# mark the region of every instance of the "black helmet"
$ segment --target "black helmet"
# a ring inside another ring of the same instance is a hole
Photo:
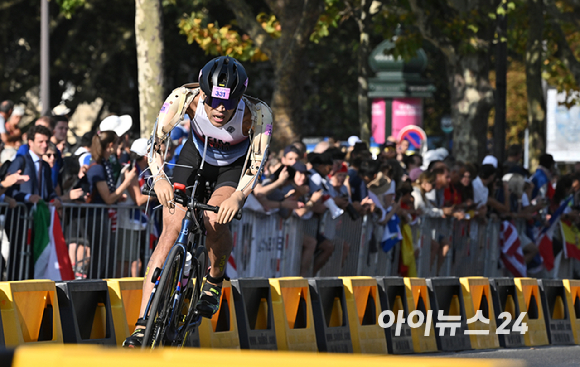
[[[227,110],[234,109],[239,100],[246,90],[248,81],[245,69],[236,59],[226,56],[221,56],[212,60],[205,65],[200,72],[199,79],[200,88],[205,93],[206,97],[205,103],[216,109],[222,103]]]

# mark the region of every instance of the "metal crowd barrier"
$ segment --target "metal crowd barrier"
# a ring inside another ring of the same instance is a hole
[[[32,212],[25,204],[19,203],[12,209],[7,203],[0,203],[0,242],[1,246],[0,269],[0,278],[8,280],[17,280],[28,279],[33,272],[31,242]]]
[[[65,240],[68,246],[74,273],[77,279],[93,279],[143,276],[145,266],[148,262],[158,236],[158,232],[155,227],[161,223],[161,208],[155,210],[148,216],[144,217],[143,208],[137,206],[94,204],[68,204],[63,204],[61,219]]]
[[[316,239],[318,233],[333,242],[334,250],[328,261],[317,274],[312,274],[313,259],[306,259],[305,263],[310,265],[310,276],[398,276],[401,242],[386,254],[381,247],[383,227],[377,224],[372,216],[368,215],[353,221],[346,213],[333,220],[327,213],[321,217],[313,217],[305,220],[294,216],[285,219],[278,216],[244,210],[243,220],[231,223],[234,247],[232,255],[238,277],[261,277],[268,278],[300,275],[302,263],[302,250],[306,235]],[[142,276],[161,230],[161,209],[153,210],[148,219],[141,222],[136,220],[143,209],[135,206],[91,204],[64,204],[60,213],[63,231],[76,279],[97,279],[113,277]],[[422,217],[417,224],[412,225],[413,247],[419,251],[416,263],[418,277],[427,278],[438,276],[484,276],[488,277],[511,276],[500,265],[500,221],[489,219],[485,221],[472,220],[468,221]],[[1,202],[0,211],[1,277],[7,280],[19,280],[33,278],[33,257],[31,244],[32,212],[28,205],[19,204],[13,209]],[[580,277],[580,261],[559,254],[554,271],[542,273],[542,277],[571,279]],[[525,233],[525,223],[517,221],[518,233]]]

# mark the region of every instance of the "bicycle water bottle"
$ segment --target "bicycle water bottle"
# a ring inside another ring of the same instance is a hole
[[[182,287],[185,287],[187,284],[189,276],[191,270],[192,260],[192,255],[190,252],[186,252],[186,260],[184,265],[184,269],[183,276],[181,283],[182,283]]]

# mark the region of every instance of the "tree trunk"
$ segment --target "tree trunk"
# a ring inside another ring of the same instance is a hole
[[[530,156],[530,167],[537,167],[539,156],[545,152],[546,146],[546,115],[541,73],[542,63],[542,52],[543,16],[543,5],[542,0],[528,0],[528,13],[529,21],[528,36],[526,48],[526,77],[527,99],[527,117],[528,127],[530,131],[530,144],[529,148]]]
[[[370,143],[371,131],[371,126],[369,109],[368,88],[368,83],[369,69],[368,60],[370,52],[369,36],[371,15],[369,10],[373,0],[361,0],[361,13],[358,21],[360,36],[359,38],[360,42],[358,53],[358,106],[360,129],[360,139],[365,142]]]
[[[275,81],[272,103],[271,107],[274,114],[273,140],[272,145],[275,150],[291,143],[300,136],[302,119],[303,99],[302,76],[303,72],[302,63],[302,57],[310,36],[324,8],[324,0],[266,0],[266,3],[279,20],[281,28],[280,38],[274,39],[265,32],[256,20],[256,16],[245,0],[231,0],[226,3],[234,13],[240,27],[247,32],[255,43],[270,59],[274,67]]]
[[[140,131],[142,137],[148,137],[151,133],[158,113],[164,99],[165,89],[164,91],[163,54],[164,50],[162,16],[162,6],[160,0],[136,0],[135,31],[137,50],[139,99],[140,121]]]
[[[296,140],[301,134],[300,123],[302,120],[301,106],[303,101],[301,83],[300,84],[302,70],[301,65],[302,52],[297,52],[292,55],[293,61],[287,63],[286,68],[276,64],[275,71],[275,86],[273,96],[273,102],[271,107],[275,117],[275,128],[273,148],[282,148]]]
[[[504,162],[505,158],[506,132],[507,128],[506,119],[507,89],[507,19],[506,14],[498,16],[498,27],[497,25],[498,42],[496,46],[496,87],[495,114],[493,140],[493,155],[497,158],[499,162]],[[503,4],[503,8],[507,11],[507,6]]]
[[[471,54],[459,57],[447,58],[447,62],[451,99],[452,115],[454,123],[453,148],[453,155],[459,160],[472,163],[479,163],[487,153],[487,132],[489,112],[493,106],[493,91],[488,80],[489,66],[485,54]]]

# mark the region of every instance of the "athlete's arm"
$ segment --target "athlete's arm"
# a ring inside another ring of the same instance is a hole
[[[230,222],[242,207],[245,201],[257,183],[260,176],[265,159],[267,159],[267,150],[269,146],[272,130],[273,115],[270,109],[264,102],[246,98],[245,100],[247,108],[244,117],[243,123],[244,135],[248,135],[252,139],[247,157],[237,189],[232,196],[224,201],[221,205],[218,214],[218,223],[226,224]],[[251,124],[248,123],[248,116],[250,120]]]
[[[174,89],[166,99],[160,111],[149,141],[149,146],[148,163],[153,179],[153,187],[161,204],[165,206],[172,207],[173,193],[173,188],[163,169],[165,152],[162,152],[160,148],[163,142],[168,139],[171,132],[182,120],[185,113],[190,114],[190,117],[195,114],[196,104],[199,97],[199,89],[196,84],[186,84],[184,86]]]

